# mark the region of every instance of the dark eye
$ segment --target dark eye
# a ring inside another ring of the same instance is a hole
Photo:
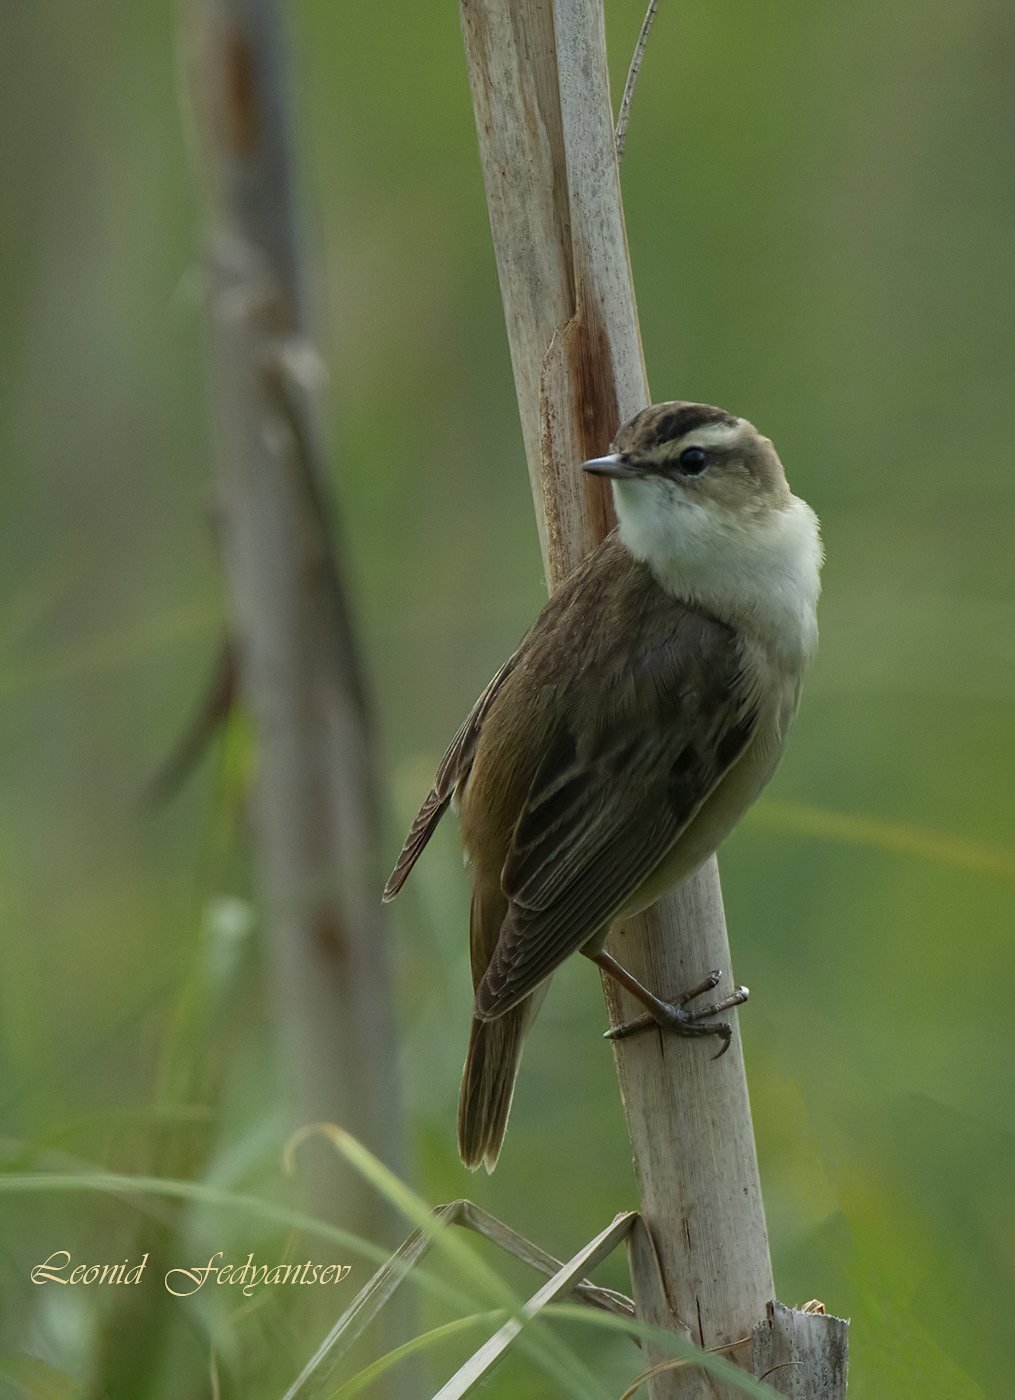
[[[685,475],[696,475],[701,473],[707,464],[709,454],[700,446],[691,446],[684,449],[679,456],[679,462],[681,470]]]

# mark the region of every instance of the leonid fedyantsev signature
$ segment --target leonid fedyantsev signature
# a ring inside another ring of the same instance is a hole
[[[245,1296],[251,1296],[255,1289],[265,1286],[329,1286],[342,1282],[351,1271],[351,1264],[322,1264],[311,1261],[271,1264],[256,1263],[251,1251],[243,1264],[224,1262],[224,1250],[213,1254],[206,1263],[189,1268],[173,1267],[162,1276],[166,1290],[177,1297],[191,1296],[211,1281],[220,1286],[239,1287]],[[139,1262],[133,1264],[127,1259],[115,1264],[73,1264],[70,1251],[58,1250],[31,1270],[31,1282],[40,1286],[47,1284],[94,1286],[136,1286],[143,1281],[148,1266],[149,1254],[145,1253]]]

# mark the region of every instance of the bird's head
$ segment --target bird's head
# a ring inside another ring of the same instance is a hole
[[[635,509],[651,500],[664,510],[668,506],[678,513],[685,507],[696,507],[743,520],[788,505],[791,498],[782,465],[770,440],[760,434],[750,422],[714,406],[677,401],[653,405],[639,412],[617,432],[611,454],[582,464],[586,472],[610,478],[620,486],[614,493],[619,517],[623,520],[627,507]]]
[[[618,431],[609,455],[583,463],[584,471],[611,479],[621,540],[635,557],[647,563],[658,582],[684,599],[698,600],[728,620],[762,612],[812,610],[817,596],[821,551],[817,521],[809,507],[792,494],[775,447],[750,422],[714,406],[677,401],[653,405],[641,411]]]

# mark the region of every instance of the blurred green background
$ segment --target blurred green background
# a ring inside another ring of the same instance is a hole
[[[827,546],[821,649],[783,768],[720,859],[738,978],[753,989],[742,1023],[779,1295],[851,1316],[851,1395],[861,1400],[963,1400],[1009,1394],[1015,1235],[1015,1060],[1011,1024],[1015,725],[1015,396],[1012,392],[1015,195],[1011,172],[1015,11],[1001,0],[892,0],[832,6],[795,0],[691,0],[662,8],[643,69],[622,170],[629,236],[653,394],[716,402],[752,418],[777,442],[793,486],[821,515]],[[4,306],[0,334],[0,679],[1,1163],[6,1170],[149,1170],[286,1199],[264,970],[241,807],[249,745],[235,726],[171,806],[144,812],[138,794],[188,716],[214,656],[224,606],[211,526],[213,455],[203,372],[201,222],[177,87],[177,14],[169,2],[7,1],[0,10],[0,258]],[[375,7],[299,0],[290,9],[308,233],[315,252],[337,490],[382,734],[391,856],[449,736],[544,597],[454,3]],[[467,1026],[466,884],[449,824],[390,918],[401,997],[401,1061],[418,1188],[432,1202],[468,1193],[553,1251],[570,1254],[635,1199],[597,979],[580,960],[562,970],[529,1044],[504,1155],[494,1178],[466,1176],[454,1153],[454,1110]],[[144,1207],[106,1196],[0,1193],[0,1383],[14,1395],[212,1395],[211,1354],[225,1395],[278,1396],[328,1322],[277,1296],[179,1304],[153,1289],[130,1303],[28,1282],[28,1269],[57,1247],[94,1261],[175,1249],[174,1263],[279,1238],[263,1220],[151,1198]],[[625,1344],[566,1330],[616,1395],[639,1367]],[[618,96],[643,0],[608,0],[611,59]],[[521,1359],[503,1367],[488,1394],[551,1398],[560,1392]],[[439,1360],[445,1375],[473,1337]]]

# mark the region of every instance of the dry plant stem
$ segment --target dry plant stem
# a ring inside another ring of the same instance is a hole
[[[334,1391],[330,1381],[340,1360],[400,1287],[412,1268],[427,1255],[433,1242],[432,1230],[416,1229],[358,1293],[281,1400],[315,1400]],[[434,1222],[443,1225],[454,1225],[479,1233],[506,1252],[552,1279],[568,1266],[471,1201],[459,1199],[433,1209]],[[597,1286],[582,1277],[570,1280],[570,1297],[625,1319],[634,1316],[633,1302],[621,1294]]]
[[[632,57],[621,101],[615,134],[616,152],[618,163],[622,160],[630,117],[630,111],[634,93],[647,44],[650,31],[658,9],[658,0],[650,0],[638,37]]]
[[[315,390],[315,360],[305,303],[303,255],[297,228],[284,39],[274,0],[186,0],[190,87],[211,215],[211,356],[219,446],[221,535],[239,691],[256,729],[256,774],[253,803],[257,869],[265,902],[281,1049],[293,1122],[328,1120],[341,1123],[396,1168],[400,1162],[390,978],[378,901],[375,844],[376,792],[360,666],[323,493],[325,468]],[[307,1157],[311,1208],[375,1239],[391,1235],[387,1209],[324,1146]]]
[[[145,787],[143,798],[146,803],[156,807],[171,798],[195,769],[215,735],[225,724],[235,704],[236,665],[233,647],[227,635],[220,643],[213,670],[196,709],[177,740]]]
[[[752,1339],[752,1363],[754,1371],[779,1393],[793,1400],[844,1400],[846,1389],[848,1323],[844,1320],[824,1313],[823,1309],[812,1310],[813,1304],[797,1311],[773,1301],[768,1310],[766,1317],[756,1325]]]
[[[485,181],[525,445],[548,580],[553,588],[597,542],[613,522],[605,485],[578,473],[576,463],[604,452],[617,425],[649,401],[624,230],[606,71],[602,13],[599,0],[461,0],[461,13]],[[652,1032],[620,1041],[614,1047],[641,1194],[644,1224],[632,1232],[633,1286],[640,1318],[670,1328],[682,1328],[698,1345],[713,1349],[749,1336],[774,1293],[740,1040],[734,1012],[730,1053],[713,1062],[710,1044]],[[712,968],[731,969],[716,866],[713,859],[690,882],[612,938],[608,947],[640,983],[667,997],[694,985]],[[723,1388],[689,1368],[652,1379],[652,1398],[724,1396]],[[607,981],[603,986],[613,1025],[630,1019],[636,1007]]]
[[[622,1212],[602,1231],[554,1274],[521,1308],[521,1316],[509,1319],[483,1346],[471,1356],[434,1396],[432,1400],[461,1400],[477,1388],[520,1333],[526,1319],[534,1317],[548,1304],[574,1290],[586,1270],[590,1271],[613,1250],[617,1243],[628,1235],[636,1218],[633,1212]]]

